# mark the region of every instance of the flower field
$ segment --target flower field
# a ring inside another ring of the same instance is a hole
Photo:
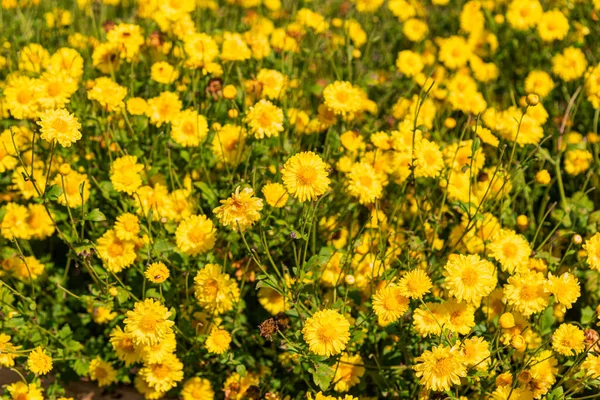
[[[11,370],[19,379],[0,388],[0,398],[18,400],[75,399],[71,384],[91,383],[109,395],[122,387],[133,388],[147,399],[180,398],[184,400],[241,399],[291,400],[434,399],[552,400],[600,398],[600,4],[597,0],[0,0],[0,369]]]

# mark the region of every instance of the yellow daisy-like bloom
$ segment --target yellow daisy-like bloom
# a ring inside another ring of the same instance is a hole
[[[202,68],[211,63],[219,54],[219,50],[218,46],[211,36],[204,33],[196,33],[185,37],[184,42],[184,49],[187,56],[186,65],[191,68]]]
[[[11,240],[14,238],[28,239],[30,238],[29,229],[27,224],[28,214],[28,210],[25,206],[10,202],[5,207],[5,213],[1,223],[1,233],[4,238]]]
[[[454,385],[460,384],[460,378],[466,376],[467,370],[464,361],[464,357],[458,348],[441,345],[424,352],[421,356],[414,359],[417,363],[413,368],[416,372],[416,376],[420,378],[420,382],[427,390],[440,391],[447,391]]]
[[[492,237],[492,241],[488,247],[489,255],[500,263],[503,271],[514,273],[518,268],[527,267],[532,250],[526,239],[522,236],[511,230],[505,229],[501,229]]]
[[[232,310],[239,300],[240,296],[240,291],[236,281],[231,278],[228,274],[221,272],[221,266],[216,264],[207,264],[204,268],[199,271],[194,279],[195,295],[199,303],[202,307],[220,314]]]
[[[42,392],[43,389],[39,387],[34,383],[28,384],[24,382],[20,381],[7,386],[6,385],[6,390],[10,395],[13,400],[44,400]]]
[[[452,298],[444,303],[444,310],[448,316],[445,327],[446,328],[453,332],[464,335],[468,334],[475,325],[475,309],[473,305],[465,302],[459,302]]]
[[[261,305],[272,315],[276,315],[281,312],[285,311],[290,308],[290,302],[286,300],[282,294],[275,290],[268,287],[261,287],[258,292],[258,300]]]
[[[0,367],[4,367],[9,368],[15,365],[14,359],[19,355],[15,351],[19,350],[21,346],[15,346],[10,343],[11,336],[7,335],[3,333],[0,333]]]
[[[170,63],[163,61],[154,63],[151,67],[151,79],[157,82],[165,84],[169,84],[175,81],[179,77],[179,73]]]
[[[126,104],[127,110],[131,115],[137,115],[135,116],[143,115],[146,113],[147,109],[147,102],[145,99],[138,97],[134,97],[127,100]]]
[[[593,237],[586,241],[587,242],[583,245],[583,249],[587,252],[587,262],[590,268],[595,270],[600,271],[600,233],[596,233]]]
[[[148,298],[142,302],[137,302],[132,310],[127,312],[127,317],[124,321],[125,327],[125,332],[131,334],[134,344],[139,345],[152,345],[156,344],[164,338],[170,332],[174,322],[168,319],[172,313],[157,300]]]
[[[403,295],[400,287],[390,285],[378,290],[373,296],[372,302],[373,310],[378,317],[380,325],[386,325],[394,322],[400,318],[409,308],[409,299]]]
[[[214,247],[216,236],[216,232],[212,221],[208,219],[205,215],[193,215],[180,222],[176,231],[176,242],[179,249],[189,255],[195,255],[207,252]]]
[[[584,331],[574,324],[562,323],[552,335],[552,348],[558,353],[565,356],[572,356],[580,353],[585,350],[585,336]]]
[[[177,93],[165,91],[158,96],[150,99],[147,101],[148,107],[145,114],[150,118],[150,122],[160,128],[164,123],[171,122],[179,115],[182,107],[182,103]]]
[[[161,363],[147,364],[140,370],[139,374],[147,383],[153,389],[160,392],[166,392],[175,387],[179,381],[183,380],[183,365],[179,359],[173,354],[169,354]]]
[[[205,343],[206,348],[210,353],[217,354],[222,354],[226,352],[229,348],[232,339],[230,333],[223,329],[214,328],[211,332]]]
[[[134,241],[123,241],[118,238],[114,230],[111,229],[105,232],[97,241],[96,249],[106,268],[112,272],[117,273],[130,266],[133,264],[137,256]]]
[[[509,5],[506,16],[509,23],[512,27],[518,30],[526,30],[536,25],[543,14],[543,10],[542,6],[538,0],[513,0]]]
[[[492,133],[488,128],[484,128],[484,127],[479,126],[475,129],[474,127],[475,132],[481,141],[494,147],[498,147],[499,143],[499,139],[495,136]]]
[[[127,89],[111,79],[107,77],[99,77],[94,82],[94,86],[87,92],[88,99],[98,101],[101,106],[108,112],[116,112],[121,110],[124,106],[124,102],[123,100],[127,94]]]
[[[509,277],[507,283],[504,287],[504,294],[508,303],[525,316],[529,316],[542,311],[548,306],[549,300],[549,295],[545,290],[545,280],[543,274],[538,272],[525,271]]]
[[[335,310],[330,309],[326,309],[317,312],[311,317],[306,320],[302,331],[305,342],[307,343],[311,352],[323,356],[330,356],[341,353],[346,347],[350,339],[350,324],[346,318]]]
[[[252,188],[244,188],[240,193],[240,187],[237,187],[235,192],[228,199],[219,201],[222,205],[214,209],[213,211],[223,226],[230,226],[234,229],[244,231],[249,227],[259,220],[261,216],[260,212],[263,207],[263,200],[254,196],[254,192]]]
[[[358,199],[361,204],[370,204],[382,197],[383,191],[383,186],[380,178],[371,164],[364,162],[360,162],[353,165],[347,176],[348,178],[348,184],[347,189],[350,194]]]
[[[337,115],[343,115],[356,113],[362,111],[363,103],[361,90],[354,86],[350,82],[342,81],[337,81],[328,85],[327,85],[323,91],[324,104]]]
[[[285,188],[282,184],[278,183],[269,183],[263,186],[262,191],[266,201],[270,206],[276,208],[280,208],[284,207],[288,200],[289,196]]]
[[[111,165],[111,171],[110,178],[113,185],[114,189],[120,192],[125,192],[132,195],[143,183],[139,174],[145,167],[141,164],[137,164],[137,156],[124,156],[114,160]],[[149,210],[145,210],[147,213]]]
[[[30,78],[23,76],[18,76],[7,80],[6,86],[3,93],[5,97],[6,105],[13,117],[18,120],[38,117],[37,116],[39,111],[38,97],[40,96],[40,90],[41,88],[37,79]]]
[[[466,65],[471,55],[471,48],[463,37],[457,36],[452,36],[444,40],[440,48],[439,57],[440,61],[449,69],[454,69],[462,67]]]
[[[593,154],[587,150],[575,149],[566,152],[564,160],[564,169],[569,175],[573,175],[575,176],[585,172],[589,169],[593,160]]]
[[[144,396],[145,399],[150,400],[158,400],[164,397],[166,393],[158,391],[150,386],[149,385],[142,376],[138,375],[134,379],[134,385],[137,391]]]
[[[489,343],[481,337],[473,337],[463,341],[462,351],[465,364],[469,367],[475,367],[476,369],[485,370],[490,361],[490,354]]]
[[[312,152],[302,152],[291,157],[285,164],[281,172],[284,185],[290,194],[301,202],[309,201],[314,201],[319,196],[323,194],[329,189],[330,181],[328,177],[328,165],[322,160],[320,156]]]
[[[560,10],[551,10],[543,14],[537,25],[538,32],[543,41],[550,42],[556,40],[560,40],[564,39],[568,32],[569,28],[569,20]]]
[[[415,144],[414,149],[415,177],[438,177],[444,165],[444,161],[442,152],[437,144],[426,139],[422,139]]]
[[[261,85],[262,90],[261,95],[262,97],[266,97],[270,99],[279,99],[285,92],[286,87],[288,82],[288,77],[276,70],[268,69],[262,69],[257,73],[256,79]]]
[[[559,276],[555,276],[551,273],[548,274],[548,278],[545,289],[553,295],[558,303],[566,309],[570,309],[580,296],[581,293],[578,280],[573,274],[566,272]]]
[[[122,240],[132,240],[138,237],[140,230],[140,225],[138,217],[136,215],[129,213],[124,213],[117,217],[114,227],[115,232],[117,237]]]
[[[32,204],[34,203],[28,205],[28,215],[27,222],[29,233],[33,239],[42,240],[52,235],[55,229],[54,224],[44,205],[40,204]]]
[[[110,335],[110,342],[116,352],[118,358],[122,361],[127,365],[141,361],[141,358],[134,345],[133,340],[131,333],[124,332],[121,327],[117,326],[113,330]]]
[[[234,373],[226,379],[224,384],[223,391],[231,393],[230,399],[235,400],[242,400],[247,399],[246,392],[251,386],[259,386],[259,378],[254,374],[250,373],[246,373],[243,377],[238,373]]]
[[[248,109],[244,118],[244,122],[248,124],[249,130],[257,139],[261,139],[265,137],[277,137],[284,129],[283,125],[284,117],[283,111],[268,100],[263,99]]]
[[[225,32],[222,46],[221,57],[222,61],[242,61],[251,58],[252,53],[251,50],[243,39],[242,35],[237,33]]]
[[[236,164],[241,160],[244,152],[244,145],[247,134],[245,129],[239,126],[230,124],[225,124],[225,125],[216,130],[216,132],[212,142],[212,149],[218,160],[230,164]]]
[[[199,114],[194,110],[186,110],[179,113],[172,122],[172,128],[170,134],[174,141],[184,147],[197,147],[206,137],[208,133],[208,123],[205,117]]]
[[[89,376],[91,380],[97,381],[99,386],[102,387],[108,386],[115,382],[117,375],[117,371],[107,362],[98,357],[97,357],[91,361],[89,367]]]
[[[365,374],[364,361],[359,354],[352,355],[345,353],[343,353],[335,369],[335,374],[333,380],[335,383],[334,390],[338,392],[346,392],[350,390],[350,388],[356,385],[360,382],[360,378]]]
[[[431,290],[432,286],[431,280],[424,270],[420,269],[415,269],[406,273],[399,281],[398,286],[401,295],[415,299],[420,299]]]
[[[449,291],[449,293],[460,301],[465,301],[479,306],[482,298],[487,296],[493,291],[497,284],[496,269],[492,263],[486,260],[482,260],[478,255],[451,255],[445,267],[444,276],[446,277],[444,285]]]
[[[202,378],[198,377],[194,377],[187,380],[184,384],[181,394],[184,400],[212,400],[214,397],[214,392],[211,385],[209,380]]]
[[[537,94],[541,98],[545,97],[551,92],[555,85],[551,77],[547,72],[539,70],[532,70],[527,76],[524,83],[526,93]]]
[[[149,364],[161,363],[171,354],[175,353],[177,345],[175,334],[173,332],[169,332],[157,343],[153,345],[134,345],[137,352],[144,363]]]
[[[409,77],[413,77],[422,71],[424,67],[424,65],[420,54],[409,50],[404,50],[398,53],[396,62],[396,66],[401,73]]]
[[[170,273],[169,269],[164,263],[160,262],[154,262],[156,263],[149,264],[146,269],[144,273],[145,277],[149,280],[154,283],[163,283],[169,277]]]
[[[90,194],[90,188],[91,186],[87,174],[79,173],[75,171],[70,171],[68,175],[65,176],[60,174],[55,177],[52,183],[58,185],[64,192],[59,196],[57,200],[60,204],[69,206],[71,208],[76,208],[81,206],[88,201]],[[83,194],[81,190],[83,187]]]
[[[424,337],[428,337],[429,335],[433,335],[437,336],[441,334],[442,328],[449,318],[444,304],[427,302],[422,306],[414,311],[413,318],[413,326],[420,336]]]
[[[53,367],[52,359],[46,352],[42,347],[38,346],[33,350],[30,353],[27,360],[27,366],[29,370],[38,375],[44,375],[51,371]]]
[[[585,372],[586,376],[591,378],[596,379],[600,376],[600,355],[596,356],[592,354],[588,354],[584,362],[580,365]]]
[[[40,124],[41,138],[51,143],[56,140],[64,147],[70,147],[72,143],[76,142],[82,137],[80,129],[81,129],[81,125],[73,114],[71,114],[65,109],[58,109],[56,110],[48,110],[41,114],[38,124],[39,126]]]

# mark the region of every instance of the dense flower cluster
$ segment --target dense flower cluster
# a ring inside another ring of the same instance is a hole
[[[239,399],[454,399],[519,400],[595,398],[600,390],[600,70],[599,58],[600,0],[169,0],[0,0],[0,368],[16,371],[15,380],[0,389],[2,400],[71,400],[77,395],[75,381],[86,381],[110,391],[126,384],[149,400],[180,397],[186,400]]]

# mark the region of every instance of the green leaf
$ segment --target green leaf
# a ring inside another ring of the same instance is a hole
[[[542,335],[550,334],[549,333],[553,331],[552,330],[552,326],[554,323],[556,319],[554,316],[554,312],[552,307],[548,307],[544,312],[544,313],[541,320],[541,330]]]
[[[589,306],[585,306],[581,311],[581,324],[585,326],[586,325],[590,324],[595,318],[595,311]]]
[[[243,365],[241,364],[236,366],[236,372],[242,377],[244,377],[246,374],[246,367]]]
[[[45,195],[47,199],[51,201],[55,201],[62,195],[63,191],[61,187],[56,184],[55,184],[47,188]]]
[[[146,297],[157,298],[157,299],[160,298],[160,294],[159,293],[155,288],[151,288],[146,291]]]
[[[203,196],[208,203],[212,206],[212,205],[216,205],[218,202],[218,198],[216,194],[212,188],[210,186],[203,182],[199,182],[194,184],[195,186],[199,188]]]
[[[80,376],[85,376],[88,374],[89,370],[89,364],[81,359],[82,358],[77,358],[71,365],[71,366],[76,373]]]
[[[68,338],[72,335],[72,331],[69,325],[64,325],[60,330],[58,333],[59,338],[63,339],[67,339]]]
[[[166,240],[160,240],[155,243],[154,248],[157,251],[162,253],[163,252],[168,252],[173,251],[176,247],[176,246],[172,241]]]
[[[85,216],[85,220],[89,221],[98,222],[105,221],[106,219],[105,215],[98,209],[96,208],[91,211]]]
[[[313,373],[313,379],[316,384],[324,391],[328,389],[330,385],[335,373],[333,368],[326,364],[322,363],[316,365],[315,371]]]

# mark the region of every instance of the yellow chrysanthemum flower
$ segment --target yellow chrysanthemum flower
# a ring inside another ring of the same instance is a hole
[[[64,109],[57,109],[55,110],[47,110],[40,116],[40,120],[38,123],[40,126],[41,138],[51,143],[56,141],[64,147],[69,147],[81,138],[81,125],[75,116]]]
[[[171,317],[171,312],[157,300],[148,298],[142,302],[135,303],[134,309],[126,313],[127,318],[124,320],[125,326],[125,332],[130,333],[134,344],[151,345],[155,344],[162,340],[167,334],[171,332],[171,328],[175,323],[167,318]]]
[[[232,339],[230,333],[223,329],[214,328],[211,332],[206,340],[205,345],[207,350],[211,353],[218,354],[222,354],[226,352],[229,348]]]
[[[341,353],[346,347],[350,339],[350,324],[347,319],[335,310],[326,309],[317,312],[311,317],[306,320],[302,331],[305,342],[307,343],[311,352],[323,356],[330,356]]]
[[[460,378],[466,376],[467,372],[463,355],[459,349],[455,347],[450,348],[442,345],[431,348],[431,350],[427,350],[419,357],[414,360],[418,363],[413,368],[416,372],[416,376],[420,378],[420,382],[427,390],[440,391],[447,391],[454,385],[460,384]]]
[[[328,177],[328,165],[322,160],[320,156],[312,152],[302,152],[291,157],[285,164],[281,172],[284,185],[290,194],[301,202],[309,201],[314,201],[319,196],[325,193],[329,188],[330,180]]]

